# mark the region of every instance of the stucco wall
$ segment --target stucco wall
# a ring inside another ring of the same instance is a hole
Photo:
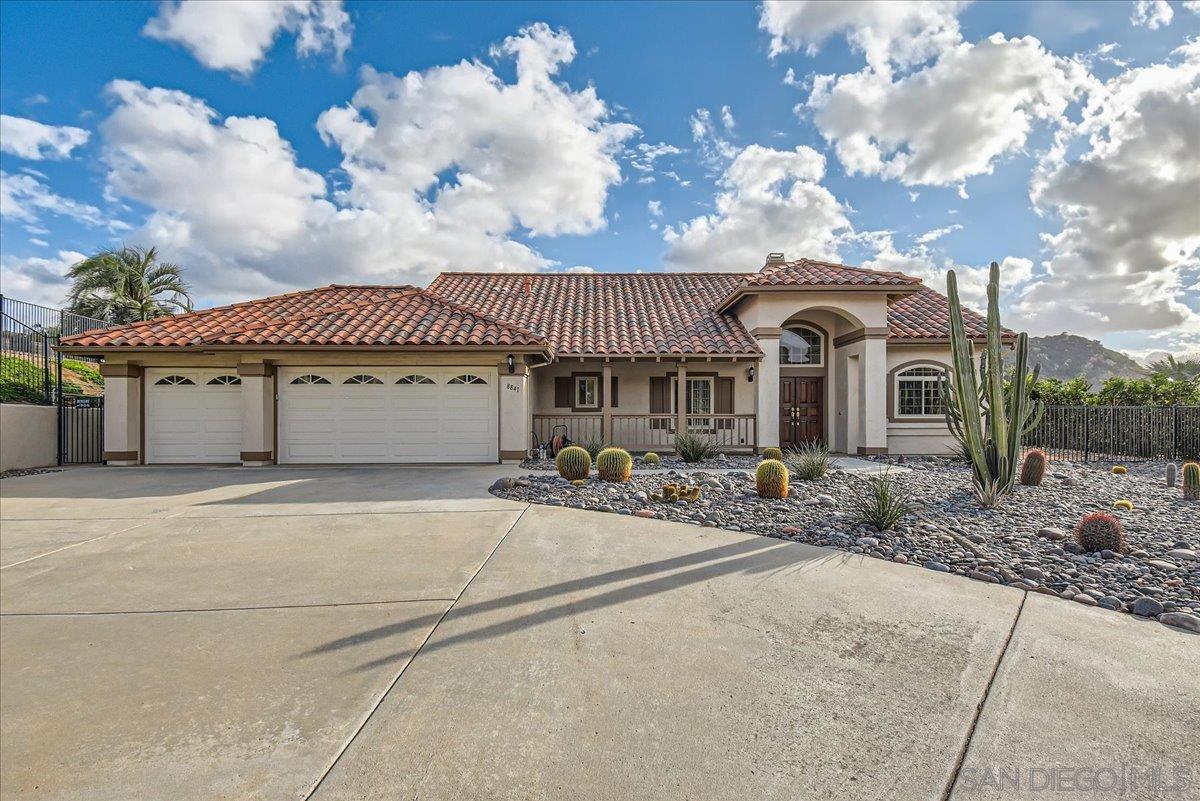
[[[889,419],[887,432],[889,453],[909,455],[945,455],[956,444],[942,420],[914,422],[907,422]],[[951,362],[951,353],[948,345],[925,346],[921,345],[889,345],[887,359],[888,381],[893,382],[892,371],[911,362],[922,362],[934,365],[950,366]],[[894,417],[894,391],[889,398],[888,417]]]
[[[42,406],[27,404],[0,404],[0,471],[52,466],[57,463],[57,409],[53,406]]]
[[[650,414],[650,378],[676,372],[677,368],[674,362],[665,360],[661,362],[647,361],[643,362],[613,361],[613,372],[618,384],[618,405],[613,411],[619,414]],[[537,377],[534,393],[534,414],[570,415],[571,408],[559,408],[554,405],[554,377],[568,376],[574,373],[600,373],[602,369],[600,362],[581,362],[567,359],[535,370]],[[752,361],[728,363],[689,361],[686,368],[689,374],[711,373],[734,379],[734,414],[753,414],[756,408],[755,387],[746,377]],[[600,413],[598,408],[590,414]]]

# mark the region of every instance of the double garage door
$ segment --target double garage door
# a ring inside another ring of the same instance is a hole
[[[306,367],[278,369],[276,381],[277,405],[277,451],[279,463],[494,462],[498,459],[497,410],[497,375],[495,369],[457,367],[453,368]],[[241,379],[230,369],[154,369],[146,371],[146,458],[149,463],[224,463],[241,461]]]

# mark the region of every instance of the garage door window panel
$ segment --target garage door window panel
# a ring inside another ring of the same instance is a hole
[[[194,386],[195,382],[191,379],[185,376],[177,375],[171,375],[160,378],[155,382],[155,386]]]
[[[487,385],[486,379],[476,375],[468,374],[465,374],[456,376],[447,382],[451,385]]]
[[[434,380],[428,376],[416,374],[409,374],[402,377],[395,382],[399,385],[420,385],[424,386],[437,384]]]
[[[384,382],[379,378],[375,376],[367,374],[356,374],[346,379],[343,383],[349,385],[382,385]]]
[[[289,384],[298,385],[330,385],[331,383],[328,379],[322,376],[313,374],[306,374],[297,377],[291,380]]]
[[[206,382],[208,386],[236,386],[241,384],[241,378],[235,375],[221,375],[210,379]]]

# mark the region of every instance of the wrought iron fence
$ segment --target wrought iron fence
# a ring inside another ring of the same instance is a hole
[[[1079,461],[1106,460],[1200,459],[1200,406],[1057,406],[1048,406],[1040,424],[1024,438],[1025,446],[1044,448],[1053,458]]]
[[[87,394],[89,387],[77,380],[80,373],[92,373],[99,360],[91,357],[73,357],[71,361],[81,365],[78,370],[72,370],[73,364],[67,364],[68,376],[64,380],[62,358],[53,350],[59,338],[108,325],[107,321],[75,314],[64,310],[50,308],[0,295],[0,397],[7,402],[54,404],[61,394]]]

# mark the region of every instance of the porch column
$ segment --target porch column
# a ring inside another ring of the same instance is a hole
[[[676,435],[685,434],[688,429],[687,425],[686,382],[687,377],[686,372],[686,363],[682,360],[678,363],[677,372],[676,401]]]
[[[524,459],[530,446],[530,434],[532,423],[532,408],[530,368],[522,361],[518,361],[514,373],[508,375],[506,367],[501,365],[499,387],[499,458],[502,463],[518,463]]]
[[[602,445],[613,445],[612,406],[612,363],[606,360],[602,366],[601,398],[602,406]]]
[[[99,367],[104,380],[104,460],[110,465],[138,465],[140,460],[142,419],[141,410],[141,367],[133,364],[111,364],[106,362]]]
[[[860,360],[860,400],[862,412],[861,442],[857,453],[864,455],[887,454],[887,391],[886,338],[869,338],[863,341],[863,351]]]
[[[241,362],[236,369],[241,381],[242,423],[242,443],[240,455],[243,466],[263,466],[275,463],[275,366],[264,362]]]
[[[779,418],[779,384],[780,376],[779,343],[781,332],[777,329],[756,329],[753,334],[760,348],[763,352],[763,356],[758,366],[756,401],[756,431],[757,445],[759,452],[766,447],[778,447],[780,443],[779,436],[780,423]]]

